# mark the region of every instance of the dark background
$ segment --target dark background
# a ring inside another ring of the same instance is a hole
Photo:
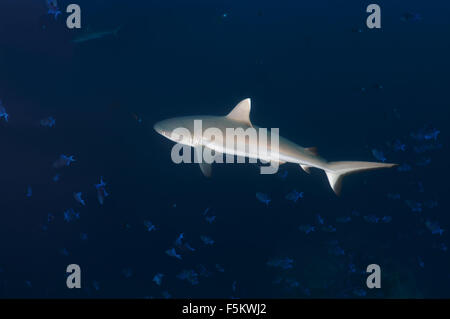
[[[82,10],[82,31],[70,30],[65,26],[67,1],[58,1],[62,13],[56,20],[47,13],[45,0],[0,0],[0,96],[10,117],[8,124],[0,120],[0,297],[107,297],[122,298],[163,297],[190,297],[287,298],[358,297],[362,288],[368,297],[405,298],[450,297],[449,254],[438,247],[449,245],[448,234],[432,235],[425,225],[426,220],[438,221],[443,229],[449,229],[447,159],[450,56],[450,3],[443,1],[376,1],[382,8],[382,29],[372,31],[365,26],[367,1],[178,1],[77,0]],[[202,114],[220,115],[228,113],[241,99],[252,97],[252,121],[262,127],[280,127],[280,134],[303,146],[318,146],[322,156],[330,160],[374,160],[371,149],[382,149],[389,162],[410,164],[413,170],[403,173],[394,169],[347,176],[341,198],[334,195],[321,171],[308,176],[295,165],[287,164],[288,177],[284,182],[279,175],[261,175],[254,165],[215,165],[213,179],[205,179],[196,165],[175,165],[170,158],[172,143],[152,130],[154,122],[174,116]],[[412,148],[417,143],[409,134],[425,127],[437,127],[442,149],[418,155]],[[181,232],[196,251],[178,260],[164,254]],[[82,290],[66,289],[66,266],[72,262],[82,266]],[[367,290],[365,268],[373,262],[382,268],[382,289]],[[198,269],[201,263],[212,275],[200,278],[197,286],[176,277],[183,269]],[[317,213],[338,230],[332,234],[319,229],[308,236],[298,230],[299,225],[317,224]],[[116,35],[75,45],[72,41],[79,34],[113,30],[121,25],[121,31]],[[438,207],[414,214],[404,200],[438,201]],[[110,195],[103,206],[98,204],[94,185],[103,175]],[[51,165],[61,154],[74,155],[77,161],[68,168],[56,170]],[[292,257],[294,268],[285,270],[267,266],[269,259]],[[62,212],[70,207],[81,213],[80,221],[64,222]],[[393,216],[389,224],[366,222],[363,215]],[[306,194],[295,205],[284,198],[293,188]],[[386,144],[398,138],[407,144],[406,152],[396,152]],[[50,116],[56,117],[55,129],[39,127],[40,119]],[[268,208],[256,199],[255,192],[267,193],[273,199]],[[334,239],[346,251],[343,257],[329,253]],[[88,205],[82,208],[72,197],[73,192],[82,191]],[[201,215],[208,206],[217,218],[210,226]],[[402,16],[408,12],[421,14],[421,21],[403,21]],[[152,233],[145,230],[144,220],[150,220],[159,228]],[[209,235],[216,243],[206,248],[199,236]],[[157,272],[165,274],[161,287],[151,281]],[[352,216],[351,223],[341,224],[335,220],[343,216]],[[424,157],[432,159],[429,166],[415,165]],[[387,193],[400,194],[401,200],[389,200]],[[28,184],[34,189],[32,198],[25,197]],[[49,212],[56,217],[44,230]],[[62,175],[59,183],[51,181],[56,172]],[[217,272],[215,264],[223,265],[224,273]],[[80,233],[88,233],[87,241],[80,240]],[[126,269],[133,271],[131,277],[123,276]],[[348,265],[355,264],[356,272],[350,272]],[[419,192],[418,181],[423,183],[424,192]],[[65,247],[69,256],[59,253]]]

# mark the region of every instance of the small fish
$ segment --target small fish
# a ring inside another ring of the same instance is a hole
[[[436,234],[442,235],[445,230],[441,229],[439,224],[437,223],[439,222],[432,222],[427,220],[425,223],[426,227],[430,230],[433,235]]]
[[[372,153],[374,157],[378,160],[382,162],[386,162],[387,159],[386,158],[384,154],[381,150],[373,149],[372,148]]]
[[[418,192],[423,193],[425,190],[422,182],[418,181],[420,182],[417,182],[418,190]]]
[[[62,256],[67,256],[65,257],[69,256],[69,253],[67,249],[65,248],[63,248],[59,251]]]
[[[359,297],[363,297],[367,295],[367,292],[363,289],[357,288],[359,289],[354,289],[353,292],[353,294]]]
[[[335,256],[344,256],[345,254],[345,252],[343,248],[342,248],[338,245],[333,245],[329,250],[328,249],[329,253]]]
[[[265,193],[257,192],[256,194],[256,198],[261,202],[267,205],[268,206],[271,201],[270,197],[266,194]]]
[[[414,139],[418,141],[423,141],[432,140],[436,141],[440,132],[438,129],[430,127],[425,127],[419,130],[420,131],[410,133],[410,136]]]
[[[28,186],[27,188],[26,197],[30,198],[31,196],[32,198],[32,190],[31,186]]]
[[[299,229],[300,231],[306,233],[304,234],[308,234],[315,231],[316,229],[316,227],[314,226],[312,226],[308,224],[309,225],[303,225],[299,226]]]
[[[209,224],[211,224],[215,221],[216,217],[217,216],[206,216],[205,219]]]
[[[390,216],[383,216],[381,220],[381,222],[386,223],[390,223],[392,221],[392,217]]]
[[[322,231],[331,233],[332,232],[336,232],[336,228],[331,225],[327,225],[322,227]]]
[[[417,161],[416,160],[416,165],[419,166],[426,166],[430,164],[431,162],[431,158],[422,158]]]
[[[298,199],[302,199],[304,196],[304,192],[297,192],[295,189],[293,190],[285,196],[286,199],[295,203],[296,203]]]
[[[199,283],[198,278],[198,273],[197,273],[193,270],[182,270],[176,277],[181,280],[185,280],[192,284],[192,285],[196,285]]]
[[[40,121],[40,125],[43,127],[51,128],[55,127],[56,121],[54,118],[50,116],[50,117],[43,119]]]
[[[443,145],[439,143],[435,143],[437,144],[428,144],[418,145],[413,147],[414,152],[419,154],[440,149],[442,149]]]
[[[356,268],[355,264],[351,263],[350,263],[348,267],[350,273],[354,273],[356,272]]]
[[[207,278],[211,276],[212,274],[211,272],[207,270],[207,269],[204,265],[200,264],[198,266],[197,264],[198,274],[202,277],[203,277]]]
[[[316,215],[317,221],[320,225],[322,225],[324,224],[324,219],[318,214]]]
[[[284,258],[278,258],[272,259],[267,262],[267,266],[272,267],[280,268],[285,270],[293,268],[293,264],[294,260],[288,257]]]
[[[363,216],[363,217],[366,222],[373,223],[378,223],[380,220],[380,218],[372,214],[369,215],[365,216]]]
[[[373,87],[375,89],[379,89],[379,90],[383,89],[383,85],[378,83],[374,84]]]
[[[416,13],[407,12],[403,14],[402,15],[400,18],[401,21],[406,22],[417,22],[422,20],[422,16],[420,14]]]
[[[152,232],[150,231],[156,230],[156,226],[150,221],[144,221],[144,226],[147,232]]]
[[[214,245],[214,241],[211,237],[205,236],[201,235],[203,236],[200,236],[200,238],[205,245]]]
[[[170,293],[166,290],[162,292],[162,294],[163,298],[168,299],[170,299],[172,297]]]
[[[82,192],[74,192],[73,195],[75,200],[79,203],[84,206],[86,205],[85,201],[82,198]]]
[[[419,202],[412,200],[405,200],[406,205],[410,208],[412,212],[416,212],[417,213],[422,212],[422,204]]]
[[[80,217],[79,213],[78,213],[71,208],[70,208],[63,212],[64,219],[65,220],[63,221],[70,222],[74,220],[78,220]]]
[[[53,177],[52,181],[53,179],[53,182],[58,182],[60,180],[60,176],[61,175],[57,174]]]
[[[9,114],[7,113],[5,108],[2,102],[2,100],[0,100],[0,119],[2,119],[3,118],[5,122],[8,122],[9,116]]]
[[[126,268],[122,270],[122,273],[124,277],[128,279],[128,278],[132,277],[133,273],[132,269],[130,268]]]
[[[235,292],[236,292],[237,281],[233,281],[232,286],[232,291]]]
[[[215,264],[215,267],[217,271],[222,273],[225,272],[224,268],[219,264]]]
[[[418,263],[421,268],[424,268],[425,266],[424,262],[421,257],[416,258],[418,259]]]
[[[424,206],[430,209],[437,207],[438,207],[438,202],[434,200],[428,200],[423,203]]]
[[[350,216],[343,216],[345,217],[340,217],[336,218],[336,222],[341,223],[348,223],[352,220]]]
[[[396,139],[393,145],[394,150],[397,151],[406,151],[406,144],[402,143],[401,141],[397,139],[397,141]]]
[[[177,238],[175,241],[175,246],[179,246],[178,247],[182,245],[183,244],[182,241],[184,237],[184,233],[181,233]]]
[[[69,167],[71,163],[75,162],[76,161],[73,156],[67,156],[63,154],[54,162],[53,167],[56,168]]]
[[[159,286],[161,286],[162,280],[164,275],[162,273],[158,273],[153,277],[152,281],[156,283]]]
[[[97,192],[97,198],[101,206],[102,204],[103,206],[104,200],[110,194],[106,192],[105,186],[108,185],[104,182],[102,177],[100,177],[100,183],[95,185]]]
[[[401,197],[400,194],[396,194],[388,193],[387,196],[388,199],[395,200],[400,200]]]
[[[283,170],[279,175],[279,176],[283,181],[286,180],[287,176],[288,176],[288,172],[287,170]]]
[[[191,246],[190,245],[188,242],[185,242],[182,248],[185,250],[190,251],[192,252],[196,250],[196,249]]]
[[[360,212],[359,212],[356,210],[352,210],[351,214],[353,215],[351,216],[359,217],[360,216]]]
[[[51,223],[55,218],[56,217],[52,214],[50,212],[47,216],[47,223]]]
[[[98,281],[94,281],[93,280],[92,285],[95,291],[96,289],[96,291],[100,290],[100,285]]]
[[[54,16],[55,20],[57,19],[58,15],[62,14],[58,7],[57,0],[46,0],[46,2],[48,10],[47,14],[52,15]]]
[[[176,259],[182,260],[182,257],[178,254],[177,253],[175,249],[176,248],[173,248],[166,250],[166,254],[171,257],[178,258]]]
[[[408,164],[406,163],[405,163],[401,164],[401,165],[397,167],[397,170],[400,172],[406,172],[411,171],[412,167]]]

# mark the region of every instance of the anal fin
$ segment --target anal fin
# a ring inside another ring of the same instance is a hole
[[[312,173],[311,172],[310,170],[311,166],[305,165],[300,164],[301,168],[308,174]]]

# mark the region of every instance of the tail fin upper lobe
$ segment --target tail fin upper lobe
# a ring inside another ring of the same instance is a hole
[[[336,193],[338,196],[341,190],[342,179],[345,175],[361,171],[392,167],[398,164],[386,163],[369,162],[355,161],[341,161],[339,162],[329,162],[325,171],[329,181],[330,185],[335,193]]]

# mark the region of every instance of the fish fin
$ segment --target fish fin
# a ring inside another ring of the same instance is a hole
[[[371,162],[353,161],[343,161],[341,162],[329,162],[325,171],[328,178],[330,185],[335,193],[338,195],[340,194],[342,183],[342,179],[345,175],[361,171],[392,167],[398,164],[386,163]]]
[[[305,148],[308,152],[314,155],[319,156],[318,149],[317,147],[308,147],[310,148]]]
[[[300,167],[308,174],[312,173],[311,172],[310,170],[311,166],[305,165],[300,164]]]
[[[209,178],[210,176],[211,178],[212,170],[212,165],[204,162],[200,163],[199,164],[200,168],[204,176]]]
[[[199,164],[199,166],[202,172],[205,177],[211,177],[212,169],[212,165],[203,161],[203,154],[204,146],[197,146],[195,147],[194,148],[194,162]]]
[[[233,109],[226,117],[230,119],[235,121],[242,122],[250,126],[252,126],[252,124],[250,120],[251,100],[252,99],[248,98],[239,103],[238,105],[233,108]]]

